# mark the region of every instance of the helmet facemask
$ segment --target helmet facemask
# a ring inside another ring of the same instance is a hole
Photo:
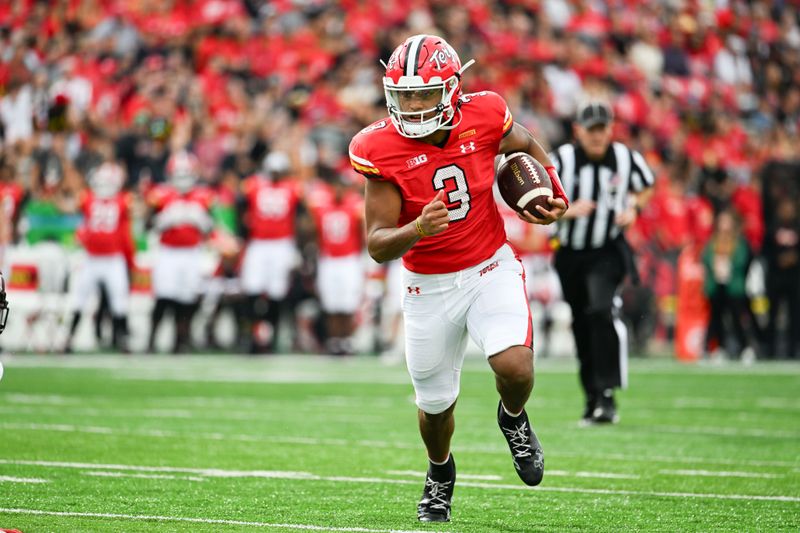
[[[420,138],[425,137],[440,129],[455,127],[451,123],[455,113],[454,104],[456,93],[459,89],[459,78],[455,75],[444,81],[417,85],[395,85],[390,78],[384,78],[384,87],[388,110],[393,123],[400,134],[410,138]],[[422,100],[436,102],[432,107],[418,111],[405,110],[404,105],[412,93],[427,93],[431,91],[438,93],[438,97],[426,95]]]
[[[104,163],[99,167],[91,171],[88,177],[88,181],[93,193],[99,198],[106,199],[114,197],[122,188],[124,180],[124,176],[122,170],[118,167],[109,163]]]
[[[195,186],[197,179],[193,172],[182,169],[175,172],[170,178],[170,183],[179,193],[184,194],[190,191]]]
[[[172,155],[167,163],[167,172],[169,184],[181,194],[186,194],[194,187],[198,180],[199,176],[199,163],[194,155],[185,151],[181,151]]]

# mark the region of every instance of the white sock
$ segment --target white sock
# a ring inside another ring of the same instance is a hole
[[[437,466],[442,466],[448,463],[448,462],[450,458],[450,454],[448,452],[448,456],[447,459],[443,462],[437,462],[429,458],[430,463]]]
[[[516,418],[520,416],[524,410],[524,408],[518,412],[517,413],[513,413],[506,408],[505,405],[501,403],[501,404],[505,413],[514,418]]]

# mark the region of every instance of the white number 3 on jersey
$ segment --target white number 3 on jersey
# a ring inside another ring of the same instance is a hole
[[[468,185],[464,171],[456,165],[451,165],[437,169],[434,175],[433,180],[434,189],[438,191],[447,187],[445,183],[448,180],[454,180],[456,188],[447,194],[449,204],[459,202],[458,206],[449,209],[449,219],[451,222],[465,219],[470,209],[470,197]]]

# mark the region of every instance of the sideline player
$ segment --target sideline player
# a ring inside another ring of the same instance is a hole
[[[191,320],[198,306],[203,267],[201,245],[205,237],[213,228],[213,222],[209,212],[213,198],[211,190],[195,186],[199,175],[199,164],[195,156],[188,152],[178,152],[171,156],[167,164],[168,183],[157,186],[148,193],[148,203],[155,212],[154,221],[155,228],[160,234],[160,244],[153,269],[153,291],[156,299],[151,318],[151,328],[148,346],[151,353],[155,352],[155,337],[157,329],[167,310],[172,309],[175,320],[175,336],[172,352],[177,353],[190,351]]]
[[[251,352],[258,353],[264,350],[255,337],[255,323],[265,317],[272,330],[269,345],[265,348],[269,352],[276,352],[282,310],[290,287],[291,273],[297,259],[296,220],[301,204],[301,189],[298,182],[290,176],[291,167],[288,156],[282,152],[271,152],[264,159],[262,172],[249,177],[242,182],[242,193],[247,205],[245,220],[249,236],[241,267],[241,284],[247,299],[248,312],[251,323]],[[267,297],[266,313],[261,311],[263,304],[260,300],[263,294]]]
[[[73,338],[81,317],[91,298],[101,287],[105,290],[112,318],[112,345],[115,350],[128,352],[126,335],[129,294],[129,273],[132,269],[134,249],[129,216],[131,200],[129,193],[121,191],[125,178],[123,168],[116,163],[105,162],[88,174],[89,190],[84,192],[80,200],[80,209],[84,217],[84,221],[77,234],[87,253],[76,279],[76,286],[72,292],[72,318],[64,352],[71,352]]]
[[[349,355],[353,353],[352,336],[355,330],[355,315],[362,303],[365,281],[365,269],[362,263],[363,241],[363,200],[360,194],[348,189],[347,185],[337,176],[325,195],[319,194],[320,200],[308,206],[315,225],[319,254],[316,284],[321,306],[326,318],[326,350],[332,355]]]
[[[380,263],[403,256],[405,290],[403,303],[407,365],[415,390],[420,432],[428,453],[429,465],[418,513],[420,521],[448,521],[456,473],[450,446],[467,334],[480,346],[495,374],[501,400],[498,406],[498,423],[508,443],[518,475],[528,486],[540,484],[544,471],[543,453],[524,408],[533,386],[532,325],[525,291],[523,267],[506,241],[503,223],[493,198],[494,162],[498,153],[527,152],[545,165],[553,183],[555,198],[550,200],[551,210],[540,209],[541,220],[526,212],[523,218],[530,223],[549,224],[561,217],[567,208],[566,198],[547,154],[528,130],[514,122],[504,100],[493,91],[462,95],[460,77],[469,64],[462,66],[458,55],[443,38],[427,35],[412,35],[389,57],[383,82],[390,118],[373,123],[354,137],[350,145],[351,165],[367,178],[365,204],[368,251]]]

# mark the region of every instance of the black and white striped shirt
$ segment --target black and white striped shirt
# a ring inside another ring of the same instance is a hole
[[[640,153],[614,141],[609,148],[603,160],[595,162],[589,160],[582,148],[576,144],[564,144],[549,155],[558,172],[567,196],[571,202],[581,199],[595,201],[595,209],[589,216],[573,219],[562,219],[559,223],[557,232],[561,247],[575,250],[594,249],[601,248],[621,234],[622,230],[614,221],[615,217],[629,207],[629,193],[641,191],[654,185],[654,176]]]

